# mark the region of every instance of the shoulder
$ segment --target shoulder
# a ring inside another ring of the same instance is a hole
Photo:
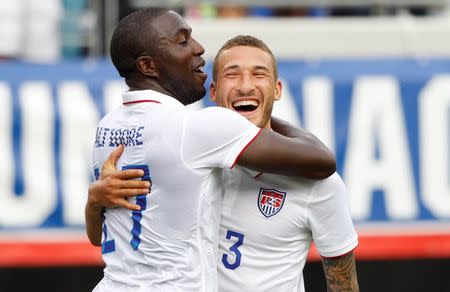
[[[219,119],[232,120],[247,121],[246,119],[237,113],[233,111],[226,108],[215,106],[211,106],[213,107],[207,107],[195,112],[194,116],[199,119],[212,118],[216,119],[215,120]]]
[[[347,198],[347,190],[345,185],[339,174],[335,173],[326,179],[318,180],[313,184],[310,199],[310,203],[318,203],[326,201],[338,203],[336,202],[341,201],[345,201]]]
[[[320,180],[319,179],[316,183],[315,190],[324,192],[328,191],[345,190],[346,188],[344,183],[342,179],[339,174],[336,172],[327,178]]]
[[[99,123],[99,125],[106,124],[110,123],[112,121],[117,118],[117,117],[123,110],[122,106],[121,106],[117,108],[108,113],[102,117]]]
[[[207,131],[209,130],[215,132],[225,132],[229,131],[233,132],[237,130],[241,131],[250,128],[256,128],[256,126],[243,117],[237,113],[225,108],[214,106],[216,107],[209,107],[202,109],[198,111],[187,111],[186,116],[186,126],[188,130],[195,130]]]

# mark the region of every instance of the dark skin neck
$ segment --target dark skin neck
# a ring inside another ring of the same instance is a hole
[[[145,78],[147,79],[126,79],[126,83],[128,86],[130,91],[149,90],[149,89],[172,97],[178,100],[183,103],[183,102],[172,93],[164,88],[155,80],[150,78]]]
[[[140,79],[135,79],[127,78],[125,81],[128,86],[130,91],[147,90],[149,89],[174,97],[173,94],[168,91],[164,88],[155,80],[150,78]]]

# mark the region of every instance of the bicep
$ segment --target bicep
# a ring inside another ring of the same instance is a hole
[[[299,139],[285,137],[273,131],[266,130],[262,130],[259,136],[246,148],[237,162],[240,165],[258,171],[290,176],[298,176],[307,178],[318,179],[324,178],[330,176],[335,170],[335,162],[334,157],[330,157],[330,153],[308,141]]]
[[[322,258],[322,263],[326,279],[327,285],[327,291],[353,291],[351,292],[359,291],[359,288],[357,280],[356,266],[353,251],[341,256],[330,258]]]

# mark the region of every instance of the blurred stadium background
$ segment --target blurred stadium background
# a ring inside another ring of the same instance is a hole
[[[274,113],[314,132],[337,154],[339,170],[349,189],[352,214],[361,240],[356,252],[360,291],[450,291],[450,0],[264,0],[155,1],[147,0],[13,0],[0,3],[0,291],[91,291],[102,275],[102,264],[99,250],[90,246],[84,234],[84,204],[88,185],[91,180],[90,153],[96,124],[100,117],[120,103],[120,92],[126,88],[108,60],[108,45],[112,31],[119,20],[135,9],[152,6],[168,6],[185,16],[193,29],[193,36],[205,46],[209,72],[212,58],[226,40],[238,34],[252,34],[266,41],[278,58],[280,75],[284,83],[283,99],[276,105]],[[313,248],[305,270],[307,291],[326,291],[325,282],[318,255]],[[192,107],[211,106],[206,98]]]

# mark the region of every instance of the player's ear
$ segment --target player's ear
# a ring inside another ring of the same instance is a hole
[[[277,80],[275,85],[274,92],[275,90],[274,95],[274,100],[277,101],[281,99],[282,86],[282,82],[279,80]]]
[[[217,98],[216,100],[216,84],[215,82],[211,82],[210,87],[210,100],[214,102],[216,102]]]
[[[159,77],[159,76],[155,62],[152,57],[148,56],[140,56],[136,61],[136,65],[139,71],[143,74],[147,76],[156,78]]]

